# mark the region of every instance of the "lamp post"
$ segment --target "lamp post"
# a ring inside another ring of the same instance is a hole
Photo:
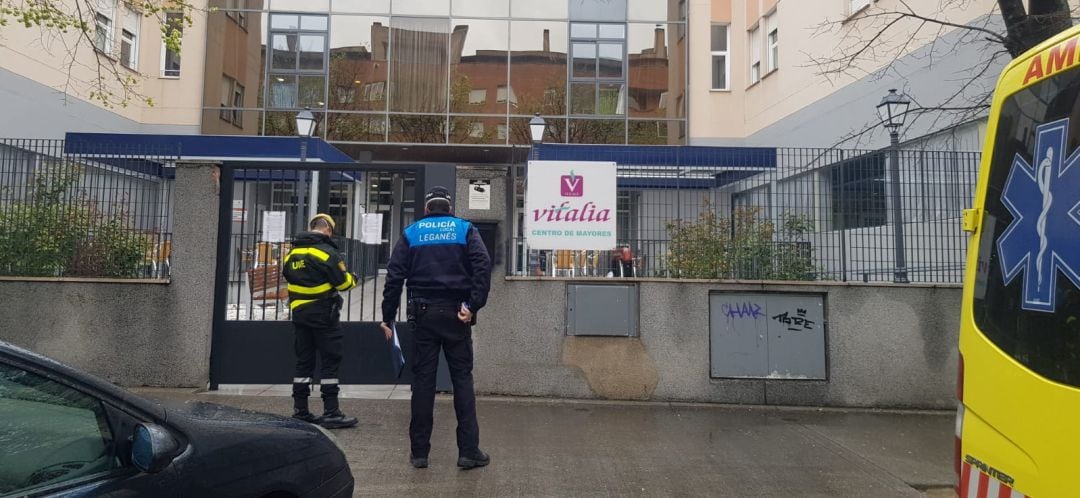
[[[891,205],[894,217],[894,283],[909,283],[905,252],[904,222],[900,178],[899,153],[899,129],[903,126],[911,101],[904,94],[898,94],[896,89],[890,89],[889,94],[885,96],[877,106],[877,109],[883,125],[890,132],[890,165]]]
[[[529,131],[532,144],[529,156],[530,161],[539,159],[538,150],[539,145],[543,142],[544,135],[546,131],[546,123],[538,111],[529,122]],[[538,274],[545,274],[544,261],[545,255],[541,253],[534,254],[525,244],[523,239],[523,251],[527,258],[526,265],[526,275],[531,267]],[[525,170],[526,174],[525,184],[527,189],[528,167],[527,162]]]
[[[530,152],[530,160],[537,160],[538,152],[537,148],[543,141],[544,135],[546,131],[546,121],[541,117],[538,111],[529,122],[529,131],[533,146]]]
[[[317,124],[314,116],[308,107],[306,107],[295,116],[297,133],[301,139],[300,146],[300,162],[305,163],[307,159],[308,140],[314,133]],[[306,230],[307,221],[314,217],[317,213],[317,202],[312,194],[312,198],[308,205],[308,216],[304,220],[298,205],[297,210],[297,233]],[[298,176],[297,187],[297,196],[298,202],[303,199],[305,186],[299,174]],[[318,178],[318,171],[312,173],[312,182],[311,193],[317,192]]]

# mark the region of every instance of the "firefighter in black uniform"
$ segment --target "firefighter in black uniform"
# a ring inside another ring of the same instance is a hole
[[[293,380],[294,418],[321,425],[330,429],[351,427],[357,424],[357,418],[345,416],[339,409],[338,396],[338,368],[342,358],[343,334],[340,322],[340,313],[344,300],[339,293],[348,291],[357,285],[356,277],[349,273],[331,237],[335,226],[333,218],[326,214],[318,214],[309,223],[310,231],[299,234],[293,242],[293,248],[285,258],[283,274],[288,283],[289,300],[295,331],[296,370]],[[320,418],[309,412],[308,401],[317,352],[321,362],[320,387],[324,413]]]
[[[445,353],[453,386],[454,406],[457,419],[458,466],[467,469],[486,466],[491,458],[480,450],[472,374],[473,358],[471,331],[477,313],[486,303],[490,285],[490,259],[478,230],[469,222],[451,215],[451,199],[448,189],[436,186],[425,196],[425,217],[408,227],[394,248],[389,262],[382,306],[384,332],[390,337],[390,326],[396,317],[404,284],[408,285],[408,317],[413,326],[415,349],[412,367],[414,375],[412,387],[410,434],[411,444],[411,464],[417,468],[427,468],[432,427],[439,349]]]

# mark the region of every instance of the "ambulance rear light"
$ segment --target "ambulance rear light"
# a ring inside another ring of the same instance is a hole
[[[964,418],[966,410],[963,403],[964,387],[964,361],[961,353],[958,363],[957,386],[957,410],[955,422],[954,437],[954,470],[956,478],[955,490],[959,496],[962,476],[962,439]]]

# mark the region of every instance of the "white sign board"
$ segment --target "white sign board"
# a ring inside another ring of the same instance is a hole
[[[361,243],[377,245],[382,243],[382,237],[383,213],[365,213],[360,215],[361,219],[361,232],[360,237]]]
[[[468,206],[470,210],[490,210],[491,190],[491,185],[489,180],[471,180],[469,188],[469,201]]]
[[[233,199],[232,216],[232,221],[242,223],[246,221],[246,210],[244,207],[244,200],[237,200]]]
[[[526,241],[530,249],[607,250],[614,249],[616,244],[616,230],[617,168],[614,162],[529,161],[526,195],[525,230]]]
[[[286,222],[285,211],[267,211],[263,213],[263,242],[280,243],[285,242]]]

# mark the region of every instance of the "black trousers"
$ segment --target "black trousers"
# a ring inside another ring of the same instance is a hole
[[[474,456],[479,450],[479,434],[472,374],[473,362],[471,327],[457,319],[458,304],[418,304],[415,312],[414,329],[415,356],[412,367],[414,375],[412,386],[410,435],[412,456],[425,457],[429,455],[432,427],[439,350],[445,353],[453,386],[454,406],[458,424],[456,433],[459,456]]]
[[[295,330],[294,348],[296,356],[296,367],[293,382],[294,407],[299,410],[308,410],[308,401],[317,355],[320,363],[320,389],[325,413],[333,412],[339,409],[338,396],[339,392],[338,373],[343,351],[343,331],[339,319],[338,307],[331,303],[312,303],[296,310],[293,315]]]

